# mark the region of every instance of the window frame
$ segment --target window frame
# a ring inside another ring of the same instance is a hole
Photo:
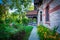
[[[46,8],[45,15],[46,13],[45,21],[48,22],[49,20],[49,4]]]

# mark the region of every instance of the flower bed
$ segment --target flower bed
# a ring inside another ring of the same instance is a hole
[[[38,33],[40,37],[40,40],[60,40],[60,33],[59,35],[56,31],[56,28],[53,29],[55,30],[51,30],[47,28],[42,25],[41,25],[39,26],[38,27]]]

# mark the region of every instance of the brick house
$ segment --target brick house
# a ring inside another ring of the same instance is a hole
[[[52,29],[56,26],[57,27],[59,27],[57,31],[58,32],[60,33],[60,0],[36,0],[38,1],[34,0],[35,2],[34,1],[35,9],[39,10],[38,11],[38,25],[42,24],[43,25],[47,27],[48,28]]]

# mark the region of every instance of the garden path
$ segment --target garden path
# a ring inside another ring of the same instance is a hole
[[[39,37],[37,33],[37,26],[36,25],[34,26],[33,24],[33,30],[31,32],[30,36],[28,40],[39,40]]]

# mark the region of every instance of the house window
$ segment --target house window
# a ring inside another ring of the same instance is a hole
[[[49,6],[47,6],[46,9],[46,21],[49,21]]]
[[[40,11],[40,21],[42,21],[42,11]]]

